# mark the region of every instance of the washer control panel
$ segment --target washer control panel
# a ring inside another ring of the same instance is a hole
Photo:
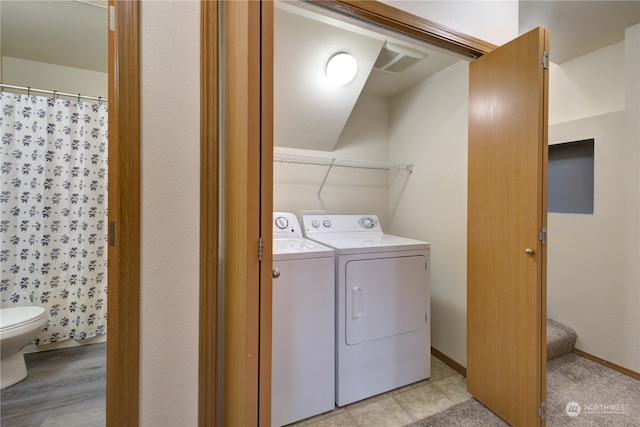
[[[273,238],[291,238],[302,237],[301,227],[297,218],[294,214],[285,212],[273,212]]]
[[[340,233],[351,232],[374,232],[381,233],[381,228],[378,219],[376,215],[303,215],[302,218],[304,229],[306,233],[327,233],[336,232]]]

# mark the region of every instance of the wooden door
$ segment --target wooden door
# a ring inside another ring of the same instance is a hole
[[[544,425],[544,410],[539,411],[546,396],[546,250],[545,242],[546,210],[548,70],[543,64],[543,54],[548,51],[549,32],[543,28],[538,28],[472,62],[470,66],[468,182],[468,198],[467,385],[470,393],[511,425],[525,426]]]
[[[216,25],[210,18],[219,19],[220,50],[218,54],[223,77],[212,85],[219,84],[220,104],[214,105],[209,102],[219,102],[214,97],[202,98],[210,115],[218,105],[222,109],[220,136],[210,127],[203,136],[203,149],[220,155],[221,179],[220,202],[214,193],[203,194],[204,213],[213,217],[203,219],[211,226],[219,224],[222,230],[220,252],[222,280],[212,276],[212,270],[203,271],[201,279],[201,299],[213,294],[221,296],[222,313],[218,316],[214,307],[201,307],[201,318],[222,319],[218,331],[202,330],[200,336],[202,345],[222,345],[215,349],[201,347],[200,360],[207,364],[206,357],[212,355],[219,359],[219,367],[210,367],[209,378],[200,382],[200,406],[215,405],[211,400],[212,393],[218,393],[220,408],[200,412],[199,424],[204,425],[243,426],[270,425],[271,305],[271,284],[272,260],[271,243],[272,199],[272,79],[273,1],[232,1],[219,3],[220,10],[211,10],[212,5],[206,7],[206,17],[210,25]],[[216,58],[208,58],[202,68],[207,79],[218,64]],[[207,167],[203,182],[209,183],[218,181],[217,168]],[[219,202],[220,215],[218,219],[210,208]],[[211,236],[203,236],[208,245],[216,245]],[[201,304],[210,305],[210,300],[201,300]],[[221,147],[214,142],[219,136]],[[212,288],[219,285],[222,290]]]

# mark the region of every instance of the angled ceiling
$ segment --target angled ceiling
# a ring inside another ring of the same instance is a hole
[[[287,147],[331,151],[334,147],[351,112],[360,95],[384,42],[342,29],[277,8],[275,14],[274,52],[276,60],[274,64],[274,145]],[[358,71],[354,81],[343,86],[332,85],[325,77],[325,67],[330,57],[339,52],[345,52],[354,56],[358,64]]]
[[[275,13],[274,114],[275,146],[328,151],[333,150],[352,111],[361,94],[367,93],[385,97],[389,97],[409,87],[430,75],[457,61],[459,57],[408,40],[397,34],[386,33],[339,19],[288,3],[278,2]],[[352,54],[358,62],[358,72],[354,81],[344,86],[334,86],[324,77],[327,60],[338,51]]]

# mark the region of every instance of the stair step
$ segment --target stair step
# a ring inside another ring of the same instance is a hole
[[[547,361],[570,353],[573,349],[577,339],[577,333],[571,328],[565,325],[551,319],[547,319]]]

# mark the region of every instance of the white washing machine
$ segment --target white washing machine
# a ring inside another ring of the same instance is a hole
[[[287,424],[335,409],[335,370],[334,255],[333,250],[303,237],[297,218],[291,213],[273,212],[273,265],[272,366],[272,426],[279,426]]]
[[[305,236],[334,249],[336,262],[336,404],[341,406],[430,377],[430,300],[429,267],[430,243],[384,234],[375,215],[302,215]]]

